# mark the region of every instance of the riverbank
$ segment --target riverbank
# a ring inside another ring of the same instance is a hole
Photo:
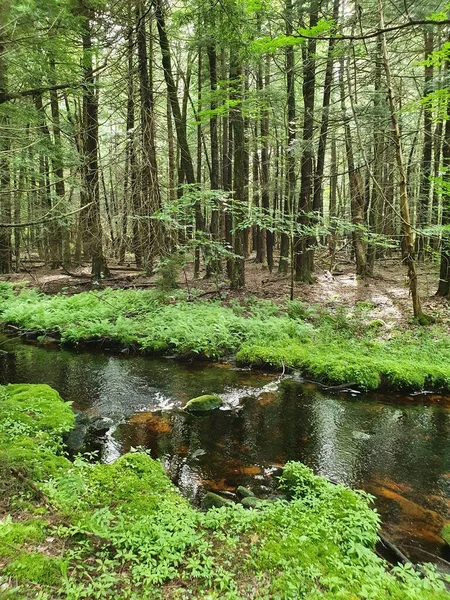
[[[188,298],[183,291],[169,295],[156,291],[107,289],[68,296],[63,294],[46,296],[33,289],[16,290],[9,284],[0,284],[0,323],[12,326],[19,335],[45,345],[65,344],[80,347],[101,347],[120,351],[156,354],[171,354],[177,357],[219,359],[235,357],[238,364],[280,370],[287,368],[299,369],[305,376],[330,385],[350,384],[363,390],[419,391],[425,389],[445,392],[450,390],[450,340],[445,329],[436,324],[425,327],[413,324],[405,328],[387,326],[382,319],[373,319],[371,302],[360,302],[353,308],[334,307],[325,309],[295,301],[274,302],[255,299],[227,301]]]
[[[291,463],[285,468],[280,487],[290,500],[262,504],[252,511],[236,505],[203,513],[191,507],[166,477],[160,464],[144,453],[127,454],[111,465],[93,464],[78,459],[73,464],[64,457],[62,437],[73,426],[73,412],[54,390],[44,385],[12,385],[0,387],[0,467],[1,471],[0,586],[4,598],[74,599],[79,598],[229,598],[313,598],[370,597],[395,599],[414,598],[439,600],[449,596],[433,572],[425,580],[404,567],[390,572],[373,551],[379,524],[378,515],[369,508],[370,497],[330,484],[299,463]]]

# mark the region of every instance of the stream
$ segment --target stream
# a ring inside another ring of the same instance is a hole
[[[88,418],[103,418],[109,425],[109,430],[97,446],[101,460],[109,462],[133,448],[144,447],[163,463],[169,475],[185,495],[198,505],[206,490],[232,494],[239,484],[248,487],[261,497],[270,496],[276,485],[276,475],[287,460],[300,460],[316,472],[354,488],[364,489],[376,497],[375,505],[382,517],[382,531],[413,560],[437,562],[437,557],[448,558],[439,533],[443,523],[450,520],[450,398],[350,393],[329,394],[291,374],[279,380],[275,375],[234,368],[231,364],[183,363],[171,359],[47,349],[19,342],[3,336],[0,340],[0,348],[15,352],[15,357],[0,363],[0,383],[48,383]],[[206,393],[219,394],[224,400],[224,408],[202,415],[184,413],[181,408],[190,398]]]

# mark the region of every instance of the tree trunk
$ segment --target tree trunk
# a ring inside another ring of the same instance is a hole
[[[294,70],[295,64],[294,46],[288,46],[285,51],[286,69],[287,122],[286,174],[286,180],[283,211],[285,222],[290,221],[293,217],[295,202],[295,195],[296,181],[295,164],[296,122],[295,78],[295,74]],[[280,249],[280,255],[278,271],[281,273],[287,273],[290,253],[290,246],[292,242],[292,237],[285,227],[281,234]],[[292,0],[286,0],[285,6],[286,22],[286,36],[292,35],[293,29],[292,23],[293,17],[293,7]]]
[[[382,66],[381,57],[381,40],[378,40],[377,45],[375,62],[374,85],[374,97],[373,108],[374,112],[373,123],[373,150],[374,154],[373,161],[374,165],[373,170],[373,182],[370,201],[369,220],[369,224],[370,232],[376,236],[381,233],[381,218],[383,174],[384,148],[384,102],[383,91],[381,87],[381,70]],[[377,244],[372,242],[368,244],[367,257],[367,274],[373,277],[374,271],[375,259],[379,253]]]
[[[4,128],[0,140],[0,217],[2,222],[7,224],[11,222],[11,200],[9,163],[7,157],[7,153],[9,149],[9,140],[6,134],[7,117],[4,113],[0,113],[0,129]],[[6,30],[7,15],[8,9],[7,3],[2,2],[0,5],[0,97],[7,94],[7,69],[5,60],[6,48],[2,35]],[[0,228],[0,273],[4,274],[12,271],[12,258],[11,229],[7,228]]]
[[[93,48],[91,34],[90,15],[82,9],[84,20],[82,37],[83,59],[83,69],[84,73],[83,84],[84,127],[83,144],[85,201],[87,208],[80,213],[83,223],[84,241],[84,253],[91,260],[93,277],[96,281],[109,274],[103,251],[102,228],[101,224],[99,182],[98,153],[98,100],[95,91],[95,83],[93,69]]]
[[[261,136],[262,140],[261,157],[261,202],[264,216],[267,220],[270,216],[269,175],[270,171],[269,148],[269,134],[270,130],[269,115],[269,109],[265,105],[261,120]],[[263,231],[263,243],[265,246],[265,261],[263,261],[263,266],[267,266],[271,273],[273,268],[273,233],[265,228]],[[270,84],[270,55],[267,55],[265,65],[264,87],[266,91]]]
[[[329,112],[334,72],[334,61],[335,38],[331,37],[329,41],[328,50],[327,63],[324,82],[324,87],[322,107],[322,118],[320,132],[314,181],[313,212],[317,214],[323,214],[323,179],[328,132],[329,118]],[[333,0],[333,21],[335,25],[338,21],[339,13],[340,0]]]
[[[423,118],[423,134],[424,134],[420,184],[417,217],[417,227],[420,231],[416,238],[417,258],[419,261],[423,261],[427,250],[428,242],[428,237],[420,230],[424,228],[429,224],[430,202],[431,177],[432,173],[433,127],[433,116],[431,106],[424,105]],[[432,64],[427,63],[424,69],[424,99],[433,91],[433,68]],[[424,55],[425,61],[429,60],[434,48],[434,36],[431,29],[424,32]]]
[[[50,90],[50,100],[53,125],[54,152],[52,161],[53,167],[54,186],[55,194],[58,198],[59,212],[65,212],[67,209],[67,203],[65,199],[64,162],[61,134],[59,102],[57,89]],[[67,267],[70,266],[71,259],[70,250],[70,238],[68,226],[56,222],[54,229],[60,245],[58,252],[58,262]],[[54,57],[50,59],[51,84],[56,85],[57,80],[56,65]]]
[[[233,145],[233,130],[231,120],[229,116],[222,117],[222,187],[224,191],[228,192],[232,190],[232,167]],[[233,242],[232,235],[232,213],[227,207],[224,211],[223,225],[224,223],[224,238],[227,249],[231,251]],[[227,276],[231,281],[233,269],[233,261],[229,257],[226,262],[227,272]],[[226,80],[225,53],[226,52],[222,51],[221,60],[221,64],[222,78]]]
[[[158,31],[159,43],[161,51],[163,71],[175,126],[177,137],[177,141],[180,154],[181,169],[184,175],[187,184],[192,185],[196,184],[196,178],[191,154],[187,138],[186,127],[186,119],[183,118],[178,99],[178,91],[173,77],[170,47],[167,35],[163,8],[161,0],[154,0],[154,7]],[[195,222],[197,231],[204,231],[204,221],[200,201],[195,202]]]
[[[314,238],[308,230],[311,225],[310,213],[312,209],[314,155],[313,148],[315,84],[316,70],[315,66],[316,44],[315,38],[311,38],[302,46],[303,78],[302,92],[303,100],[303,126],[301,168],[301,180],[297,222],[301,232],[296,232],[294,243],[295,279],[303,282],[312,283],[313,279],[312,273],[313,267],[313,252]],[[310,8],[309,24],[311,28],[316,26],[318,21],[318,0],[312,0]]]
[[[399,177],[400,211],[402,224],[401,226],[403,239],[406,252],[405,261],[408,271],[409,284],[412,300],[414,317],[421,318],[422,312],[420,298],[418,291],[414,247],[414,242],[411,224],[407,182],[401,139],[401,134],[397,115],[398,113],[393,94],[392,81],[389,59],[385,34],[381,34],[383,62],[386,81],[388,101],[392,126],[393,139],[395,147],[395,153]],[[379,26],[381,30],[384,29],[384,16],[382,0],[378,0]]]
[[[45,140],[47,150],[42,157],[43,162],[42,175],[45,181],[44,185],[45,189],[45,210],[49,212],[52,217],[56,216],[53,212],[54,207],[52,201],[51,185],[49,163],[49,153],[52,166],[52,173],[55,178],[54,186],[56,195],[63,201],[65,196],[63,179],[63,172],[60,159],[58,160],[57,155],[60,150],[56,145],[56,137],[55,140],[55,146],[51,149],[52,144],[49,127],[47,125],[41,93],[35,96],[35,107],[40,119],[40,130]],[[47,231],[46,240],[46,253],[47,259],[50,264],[50,268],[55,269],[62,264],[62,229],[58,226],[57,221],[50,221],[46,227]]]
[[[442,203],[442,224],[444,228],[441,243],[439,284],[437,292],[437,296],[450,297],[450,195],[449,191],[450,187],[450,100],[447,101],[447,112],[442,149],[443,184]],[[448,64],[445,69],[448,71]]]
[[[202,128],[201,121],[198,117],[197,124],[197,153],[196,176],[196,180],[200,187],[202,183]],[[197,75],[197,115],[202,111],[202,87],[203,65],[202,48],[199,47],[198,52]],[[195,247],[194,268],[194,279],[199,278],[200,266],[200,247]],[[203,216],[201,216],[200,222],[196,221],[196,229],[199,230],[199,226],[204,230],[203,221]],[[201,211],[202,209],[199,201],[197,211],[202,215]],[[199,31],[200,29],[201,23],[199,23]]]
[[[353,144],[349,120],[346,116],[345,89],[344,82],[344,57],[342,57],[340,64],[339,82],[340,86],[340,97],[342,112],[344,119],[344,132],[349,178],[350,206],[353,228],[352,232],[353,246],[356,262],[356,274],[364,278],[367,274],[366,254],[363,240],[364,230],[364,185],[362,175],[360,169],[355,167]]]
[[[256,140],[255,160],[258,165],[259,184],[261,205],[260,206],[263,217],[266,218],[269,205],[268,186],[268,163],[267,165],[268,155],[267,141],[268,133],[268,118],[267,109],[262,109],[261,117],[259,120],[259,133],[257,126],[255,142]],[[262,264],[262,268],[267,268],[267,231],[263,226],[258,226],[257,231],[257,261]],[[263,80],[263,68],[260,60],[258,67],[257,74],[257,89],[261,95],[264,89]],[[260,134],[261,152],[261,159],[259,162],[258,145],[258,133]]]
[[[210,80],[210,109],[212,112],[209,123],[210,139],[211,166],[210,177],[210,186],[213,191],[219,189],[219,151],[218,128],[218,119],[215,112],[218,106],[216,98],[218,78],[217,71],[217,55],[215,43],[210,43],[207,48],[208,63]],[[219,228],[220,228],[218,207],[215,204],[212,209],[210,227],[211,238],[214,243],[218,243],[220,236]],[[206,277],[209,277],[216,273],[220,272],[220,260],[211,256],[206,266]]]
[[[329,221],[330,231],[328,239],[328,245],[330,257],[330,271],[332,272],[335,266],[335,262],[337,222],[337,194],[338,182],[337,159],[336,136],[333,130],[331,141],[330,179],[329,206]]]
[[[130,211],[135,204],[133,200],[136,190],[136,163],[134,143],[135,111],[134,93],[133,60],[134,37],[133,33],[131,0],[128,0],[128,21],[129,25],[127,39],[128,43],[127,52],[128,56],[127,73],[127,96],[126,119],[125,173],[124,174],[123,201],[120,231],[119,250],[119,263],[124,263],[128,244],[128,216]]]
[[[152,56],[148,57],[148,46],[152,54],[151,33],[147,38],[145,11],[143,4],[140,0],[136,16],[137,22],[136,32],[138,55],[138,65],[140,88],[142,141],[141,190],[140,206],[136,207],[139,220],[139,233],[140,253],[142,257],[142,265],[148,274],[152,274],[154,259],[160,253],[161,240],[160,228],[157,221],[150,218],[160,209],[161,204],[155,143],[155,112],[152,75]]]
[[[232,289],[241,289],[245,284],[244,231],[239,228],[240,222],[242,215],[242,204],[245,199],[245,145],[244,122],[241,105],[240,103],[232,108],[230,120],[231,120],[233,131],[234,152],[233,153],[234,160],[233,165],[233,189],[234,193],[233,202],[234,207],[233,216],[234,235],[233,236],[233,250],[237,257],[233,261],[231,284]],[[232,55],[230,58],[230,78],[233,88],[232,99],[242,102],[242,66],[238,57],[232,50]]]

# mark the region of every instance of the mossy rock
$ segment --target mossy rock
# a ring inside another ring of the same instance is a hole
[[[448,523],[442,528],[441,533],[441,535],[447,545],[450,545],[450,523]]]
[[[202,505],[205,510],[209,510],[213,508],[217,508],[228,507],[233,504],[230,500],[226,499],[219,495],[212,492],[208,492],[203,499]]]
[[[247,488],[243,486],[239,486],[236,490],[236,494],[239,499],[244,499],[250,497],[254,497],[255,495],[252,491]]]
[[[135,452],[126,454],[119,458],[111,465],[98,463],[89,472],[87,484],[89,492],[89,509],[111,506],[120,513],[129,517],[154,514],[168,510],[177,510],[181,514],[185,511],[190,509],[188,501],[181,496],[174,485],[167,476],[161,463],[144,453]],[[68,502],[68,507],[73,500],[69,497]],[[81,488],[80,493],[87,493]]]
[[[201,395],[203,396],[196,397],[192,399],[185,405],[184,410],[191,412],[204,411],[214,410],[222,405],[222,400],[220,397],[213,395]]]
[[[31,427],[35,431],[50,431],[59,434],[70,430],[74,424],[75,416],[68,402],[63,402],[57,391],[45,384],[11,384],[0,387],[0,415],[1,419],[13,418]]]
[[[252,509],[260,507],[262,507],[265,503],[263,500],[254,496],[247,496],[242,499],[241,503],[245,508]]]
[[[69,462],[61,453],[62,436],[72,428],[74,423],[74,414],[69,403],[63,401],[57,392],[47,385],[14,384],[0,387],[0,458],[7,462],[10,466],[27,470],[28,474],[38,480],[43,480],[65,470],[70,466]]]

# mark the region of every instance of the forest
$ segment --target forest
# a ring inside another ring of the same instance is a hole
[[[198,3],[167,5],[161,2],[2,2],[0,47],[1,165],[0,272],[24,269],[25,262],[38,259],[53,268],[90,263],[94,278],[107,278],[110,264],[134,264],[149,275],[166,263],[193,264],[193,276],[224,277],[235,290],[245,286],[245,262],[250,256],[270,272],[291,273],[292,281],[313,282],[316,255],[328,251],[330,272],[345,245],[359,277],[372,276],[378,259],[400,252],[407,273],[415,317],[422,314],[416,271],[417,262],[441,263],[435,286],[440,297],[449,295],[447,172],[450,158],[447,81],[448,57],[448,18],[446,2],[357,3],[342,1],[274,4],[261,2]]]
[[[450,2],[435,0],[0,0],[0,598],[68,600],[88,599],[441,600],[450,593]]]

